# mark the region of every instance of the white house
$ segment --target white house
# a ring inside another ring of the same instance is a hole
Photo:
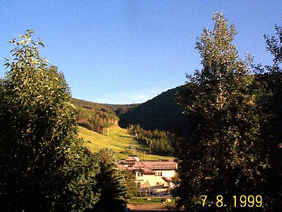
[[[131,171],[135,174],[135,181],[138,187],[141,189],[149,188],[157,192],[161,192],[166,191],[174,186],[172,182],[172,178],[175,176],[177,167],[177,163],[173,161],[140,161],[138,157],[130,157],[120,162],[120,167],[129,169]]]

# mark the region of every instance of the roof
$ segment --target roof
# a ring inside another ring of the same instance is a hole
[[[139,161],[139,158],[136,156],[130,156],[124,161]]]
[[[177,163],[173,161],[135,161],[134,164],[130,164],[130,166],[129,167],[126,163],[124,163],[125,161],[122,161],[122,164],[126,164],[126,165],[123,165],[129,169],[129,170],[134,171],[139,171],[144,173],[145,174],[151,174],[155,172],[153,171],[160,170],[176,170],[177,168]],[[129,160],[125,160],[127,161]],[[131,159],[130,160],[131,162]]]
[[[177,165],[176,162],[172,161],[142,161],[142,162],[146,168],[147,167],[148,167],[153,170],[173,170],[177,169]]]

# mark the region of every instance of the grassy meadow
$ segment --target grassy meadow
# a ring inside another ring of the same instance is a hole
[[[138,156],[142,160],[164,160],[171,159],[171,157],[149,154],[148,148],[144,146],[137,143],[132,136],[127,133],[127,130],[115,125],[109,129],[109,135],[103,135],[93,131],[87,129],[79,126],[78,132],[80,137],[87,141],[86,144],[90,151],[94,152],[98,152],[101,148],[108,148],[112,150],[112,151],[116,153],[116,157],[118,160],[125,159],[130,155],[134,154]]]

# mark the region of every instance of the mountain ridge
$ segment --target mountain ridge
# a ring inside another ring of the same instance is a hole
[[[155,97],[143,103],[139,104],[110,104],[91,102],[75,98],[71,99],[74,104],[79,106],[93,111],[97,110],[101,110],[105,111],[109,113],[114,113],[118,117],[119,121],[118,123],[120,127],[125,128],[129,127],[131,125],[140,125],[143,129],[150,130],[163,130],[172,132],[181,135],[187,134],[189,126],[188,118],[183,114],[183,109],[176,101],[176,95],[185,89],[185,85],[182,85],[163,92]]]
[[[176,98],[177,93],[181,92],[185,89],[184,85],[167,90],[163,92],[157,96],[135,107],[123,114],[119,117],[120,119],[119,123],[121,127],[127,127],[130,125],[140,125],[143,129],[152,130],[161,130],[170,131],[181,135],[185,134],[188,127],[188,119],[183,113],[183,108],[177,103]]]

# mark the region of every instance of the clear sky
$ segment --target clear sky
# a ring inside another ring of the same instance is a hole
[[[282,25],[282,0],[276,0],[124,0],[4,0],[0,0],[0,26],[1,32],[0,39],[1,74],[3,78],[3,57],[9,56],[9,40],[21,34],[27,29],[33,29],[38,37],[46,44],[46,48],[41,50],[41,55],[47,58],[52,65],[56,65],[64,74],[71,88],[73,97],[102,103],[141,103],[167,90],[185,83],[185,73],[192,73],[196,69],[200,68],[200,56],[194,48],[196,39],[206,27],[212,28],[212,15],[215,11],[223,12],[229,23],[234,24],[238,32],[235,42],[242,58],[247,51],[255,57],[255,63],[271,63],[271,58],[265,50],[263,34],[273,34],[275,25]]]

